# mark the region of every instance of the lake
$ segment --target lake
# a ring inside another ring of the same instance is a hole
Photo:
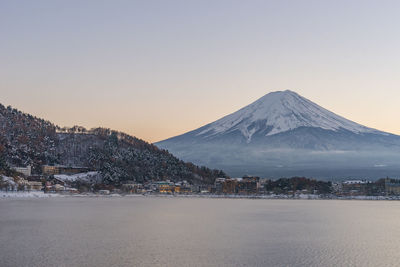
[[[0,266],[272,266],[400,266],[400,201],[310,200],[277,200],[221,199],[165,197],[66,197],[44,199],[0,199]]]

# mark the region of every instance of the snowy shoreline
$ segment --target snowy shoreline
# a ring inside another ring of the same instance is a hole
[[[22,192],[8,191],[9,192],[4,191],[0,191],[0,199],[5,198],[48,198],[59,197],[63,197],[64,195],[53,193],[45,193],[41,191]]]
[[[136,197],[149,197],[172,198],[201,198],[224,199],[276,199],[299,200],[400,200],[400,196],[330,196],[308,195],[306,194],[293,196],[283,195],[224,195],[202,194],[175,195],[161,194],[111,194],[107,195],[97,194],[69,194],[45,193],[40,191],[22,192],[10,192],[0,191],[0,199],[19,199],[23,198],[27,199],[36,198],[48,198],[71,197],[104,198],[121,197],[125,198]]]

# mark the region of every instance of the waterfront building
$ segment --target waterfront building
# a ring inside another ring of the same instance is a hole
[[[341,188],[341,193],[344,195],[373,195],[377,194],[380,190],[379,185],[371,181],[365,180],[349,180],[343,182]]]
[[[214,184],[215,189],[215,193],[219,194],[222,193],[223,193],[223,188],[226,178],[216,178]]]
[[[400,195],[400,180],[398,179],[394,179],[386,178],[385,181],[385,189],[386,195]]]
[[[143,185],[142,184],[131,182],[133,183],[127,183],[122,185],[121,188],[122,191],[128,193],[142,193],[143,189]]]
[[[246,176],[239,180],[237,184],[237,188],[236,192],[240,194],[257,194],[260,186],[260,181],[259,183],[260,178],[258,177],[254,177]]]
[[[169,181],[159,181],[161,182],[156,182],[157,188],[159,193],[167,193],[172,194],[174,192],[175,188],[175,184]]]
[[[28,183],[30,190],[38,191],[42,190],[43,187],[42,182],[34,181],[28,181]]]
[[[240,178],[238,179],[232,178],[230,179],[226,179],[223,184],[222,192],[225,194],[233,194],[237,193],[237,184]]]
[[[59,184],[55,184],[51,186],[51,190],[57,192],[64,191],[65,189],[65,187],[63,185]]]

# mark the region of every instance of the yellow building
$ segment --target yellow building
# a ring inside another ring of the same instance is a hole
[[[59,174],[59,168],[56,166],[43,165],[42,168],[42,173],[45,175],[50,175]]]
[[[181,191],[181,186],[177,185],[179,186],[175,186],[174,192],[176,193],[180,193]]]
[[[160,184],[159,187],[159,192],[162,193],[173,193],[175,189],[175,187],[170,185],[171,184]]]
[[[74,167],[59,165],[53,166],[47,165],[43,165],[42,168],[42,174],[45,175],[65,174],[75,174],[89,171],[89,169],[85,167]]]

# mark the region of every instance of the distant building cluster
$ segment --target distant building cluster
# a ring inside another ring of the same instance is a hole
[[[57,192],[78,193],[78,189],[71,187],[67,181],[55,177],[55,175],[62,174],[69,175],[76,174],[89,171],[89,169],[84,167],[68,166],[58,165],[54,166],[46,165],[42,165],[42,174],[38,175],[32,175],[31,166],[19,167],[12,167],[12,169],[19,174],[15,177],[0,176],[0,190],[7,191],[32,191]]]
[[[241,195],[257,194],[263,192],[263,183],[261,183],[259,177],[251,177],[247,176],[242,178],[217,178],[214,186],[211,191],[211,193],[224,194],[243,194]]]
[[[133,182],[129,182],[122,185],[121,192],[126,193],[150,193],[171,194],[187,194],[191,193],[195,190],[193,185],[189,184],[186,180],[178,182],[173,182],[169,180],[164,181],[148,182],[142,184]]]
[[[53,166],[43,165],[41,169],[42,173],[38,175],[32,175],[31,166],[13,167],[13,170],[19,174],[14,177],[0,176],[0,190],[7,191],[38,191],[64,193],[74,193],[96,192],[100,194],[109,194],[113,193],[124,194],[197,194],[230,195],[241,195],[245,196],[262,195],[296,196],[303,195],[333,196],[340,197],[367,196],[400,196],[400,179],[384,178],[376,181],[360,180],[349,180],[341,182],[330,182],[300,177],[273,179],[269,179],[252,176],[246,176],[239,178],[216,178],[214,184],[192,184],[185,180],[181,181],[166,180],[162,181],[155,181],[151,179],[143,183],[139,183],[134,180],[128,180],[120,184],[106,184],[102,181],[100,173],[85,167],[57,165]]]
[[[389,196],[400,195],[400,179],[384,178],[385,179],[380,179],[374,182],[366,180],[353,180],[345,181],[341,183],[333,183],[333,193],[337,195],[344,196]]]

